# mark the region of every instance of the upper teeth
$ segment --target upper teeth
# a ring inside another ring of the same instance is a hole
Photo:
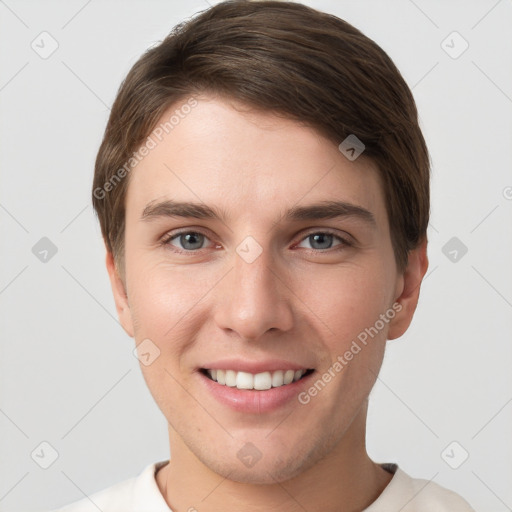
[[[207,372],[211,378],[220,384],[241,389],[252,390],[250,389],[261,390],[267,390],[273,387],[277,387],[289,384],[300,379],[306,373],[307,369],[295,370],[279,370],[272,372],[268,371],[256,374],[240,371],[216,369],[208,369]]]

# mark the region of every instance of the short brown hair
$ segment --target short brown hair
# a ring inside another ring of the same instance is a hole
[[[235,99],[260,110],[274,113],[310,126],[338,145],[349,135],[354,135],[365,144],[364,154],[376,163],[382,179],[393,247],[398,269],[403,272],[407,264],[408,252],[425,240],[429,217],[430,158],[418,121],[417,109],[411,92],[400,73],[386,53],[374,42],[348,23],[334,16],[294,2],[234,0],[223,2],[178,25],[159,45],[146,51],[131,69],[118,91],[96,160],[93,188],[93,202],[107,247],[122,269],[124,258],[125,200],[129,179],[126,164],[152,131],[160,118],[170,106],[191,96],[208,93]]]

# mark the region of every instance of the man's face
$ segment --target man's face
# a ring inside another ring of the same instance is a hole
[[[396,269],[382,189],[375,166],[364,155],[350,162],[333,143],[297,123],[205,96],[132,171],[126,201],[125,262],[126,305],[120,309],[122,324],[137,343],[146,342],[143,363],[161,353],[150,365],[140,364],[152,395],[171,426],[191,452],[209,468],[234,480],[268,483],[293,477],[347,444],[364,435],[366,401],[381,364],[386,340],[399,314],[391,308],[403,290],[404,278]],[[179,214],[169,206],[156,206],[165,201],[195,204],[220,216],[183,216],[198,210],[182,208]],[[331,202],[346,203],[345,212],[327,219],[323,210],[311,208]],[[310,370],[300,380],[281,386],[288,370]],[[215,370],[221,382],[223,370],[230,386],[213,381],[206,370]],[[276,387],[265,390],[239,390],[233,383],[243,386]]]

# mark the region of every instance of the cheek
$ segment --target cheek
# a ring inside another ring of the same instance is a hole
[[[379,325],[380,329],[374,330],[376,322],[380,322],[380,315],[388,311],[392,288],[390,278],[379,263],[373,265],[341,267],[334,272],[332,268],[324,273],[316,273],[314,292],[302,290],[303,296],[310,298],[311,309],[321,321],[316,324],[323,334],[322,338],[323,348],[329,357],[317,378],[325,383],[326,392],[317,390],[323,389],[323,384],[313,384],[307,391],[311,397],[322,394],[323,400],[311,400],[319,417],[329,416],[334,425],[341,428],[348,416],[355,413],[372,388],[383,360],[388,324]]]
[[[187,400],[187,393],[182,389],[188,387],[187,376],[183,374],[181,366],[186,364],[186,355],[197,338],[200,326],[204,324],[204,312],[201,307],[201,299],[211,287],[208,282],[191,269],[180,267],[173,267],[160,261],[155,262],[141,256],[139,260],[133,259],[131,267],[127,268],[127,278],[131,277],[129,291],[130,306],[135,328],[136,344],[145,343],[148,338],[156,347],[157,356],[148,366],[141,361],[140,367],[145,381],[155,401],[167,417],[175,416],[180,404]]]
[[[160,340],[171,338],[179,338],[179,333],[183,326],[187,325],[196,312],[194,310],[211,285],[208,280],[190,268],[183,266],[171,266],[161,261],[147,261],[142,257],[137,260],[133,259],[133,263],[127,270],[127,277],[129,281],[129,297],[132,316],[136,325],[136,339],[148,337]]]
[[[390,306],[391,282],[383,268],[379,265],[369,266],[354,266],[348,267],[341,267],[337,270],[329,269],[321,273],[317,272],[314,279],[315,285],[302,290],[302,295],[307,298],[306,304],[311,304],[311,308],[322,322],[331,348],[338,353],[343,353],[353,340],[357,339],[358,335],[374,325],[379,318]],[[379,338],[385,337],[387,331],[387,326],[379,332]]]

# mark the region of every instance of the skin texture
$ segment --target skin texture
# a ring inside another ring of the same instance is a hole
[[[307,126],[226,99],[204,96],[186,117],[132,170],[126,201],[125,274],[121,279],[111,254],[107,253],[107,264],[120,322],[137,344],[149,338],[161,352],[153,364],[140,366],[150,391],[168,423],[172,461],[157,473],[157,483],[166,501],[175,512],[192,509],[234,511],[362,510],[376,499],[392,477],[368,457],[365,445],[367,399],[382,363],[386,340],[400,337],[408,327],[416,307],[421,281],[427,269],[426,242],[409,254],[409,265],[403,275],[397,271],[380,180],[374,163],[363,155],[351,163],[332,143]],[[350,347],[352,341],[398,301],[402,308],[308,405],[293,400],[275,411],[259,415],[241,413],[217,402],[204,388],[197,368],[224,356],[259,361],[278,357],[316,370],[319,376]],[[340,199],[367,209],[375,216],[375,226],[354,217],[315,220],[287,221],[284,214],[289,208]],[[199,203],[218,208],[226,217],[222,220],[166,217],[140,220],[147,204],[166,199]],[[187,251],[179,236],[163,245],[162,238],[183,228],[204,234],[201,248]],[[248,264],[235,250],[248,235],[261,245],[262,255]],[[246,467],[236,455],[246,442],[252,442],[263,456],[253,467]],[[325,232],[334,234],[331,248],[318,248],[308,235]]]

